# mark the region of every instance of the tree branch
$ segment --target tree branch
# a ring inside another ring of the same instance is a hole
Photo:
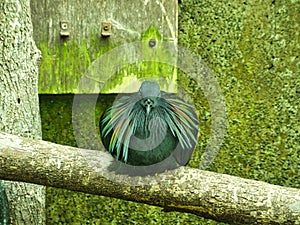
[[[28,139],[0,132],[0,178],[10,180],[27,182],[94,194],[124,199],[163,207],[168,211],[172,210],[192,213],[203,217],[233,224],[300,224],[300,190],[293,188],[288,188],[257,181],[185,167],[153,176],[139,177],[131,177],[124,175],[117,175],[107,169],[113,160],[107,152],[80,149],[56,144],[39,140]]]

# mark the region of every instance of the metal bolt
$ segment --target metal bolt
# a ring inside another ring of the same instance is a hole
[[[157,40],[151,39],[150,39],[148,44],[150,45],[148,46],[152,48],[156,46]]]
[[[61,26],[62,29],[64,30],[68,29],[68,27],[67,23],[62,23]]]

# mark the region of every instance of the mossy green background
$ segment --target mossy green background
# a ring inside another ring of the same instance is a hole
[[[208,169],[214,171],[290,187],[300,188],[300,113],[298,108],[300,96],[300,0],[285,1],[281,0],[253,1],[216,1],[212,0],[202,1],[182,0],[179,5],[179,44],[200,55],[213,72],[218,81],[226,101],[227,121],[227,133],[219,153],[214,162]],[[168,213],[162,212],[161,208],[114,199],[55,189],[47,188],[48,224],[223,224],[203,219],[194,215],[175,212]],[[43,138],[58,143],[76,145],[72,132],[71,118],[72,102],[72,96],[67,95],[58,97],[41,96],[41,112],[43,124]],[[199,158],[209,137],[210,121],[210,111],[206,100],[200,88],[195,81],[191,80],[187,74],[178,73],[178,83],[184,88],[194,101],[199,114],[201,134],[199,138],[199,145],[189,165],[195,167],[199,164]],[[100,106],[108,106],[113,100],[114,95],[109,95],[99,103],[96,114],[100,116],[101,110]],[[78,65],[82,66],[90,61],[79,58]]]
[[[209,170],[248,178],[261,180],[271,183],[299,188],[300,180],[299,170],[300,166],[300,119],[300,113],[298,109],[300,93],[300,14],[299,10],[300,1],[197,1],[183,1],[180,8],[179,25],[179,43],[200,54],[216,76],[225,97],[227,112],[227,135],[220,153]]]

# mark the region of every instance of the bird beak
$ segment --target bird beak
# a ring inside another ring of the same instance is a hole
[[[147,117],[149,115],[150,111],[150,105],[147,105],[146,107],[146,111]]]

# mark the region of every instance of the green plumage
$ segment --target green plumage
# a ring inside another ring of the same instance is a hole
[[[103,143],[106,149],[116,158],[118,166],[118,172],[124,173],[128,173],[129,165],[143,167],[143,168],[135,168],[134,172],[140,170],[151,171],[144,174],[149,174],[157,172],[161,172],[167,169],[173,169],[187,164],[192,154],[194,148],[197,142],[198,124],[198,120],[195,112],[192,106],[186,103],[176,95],[160,91],[160,87],[156,82],[144,81],[139,91],[128,96],[124,96],[116,100],[114,105],[106,110],[103,114],[100,121],[100,131]]]

